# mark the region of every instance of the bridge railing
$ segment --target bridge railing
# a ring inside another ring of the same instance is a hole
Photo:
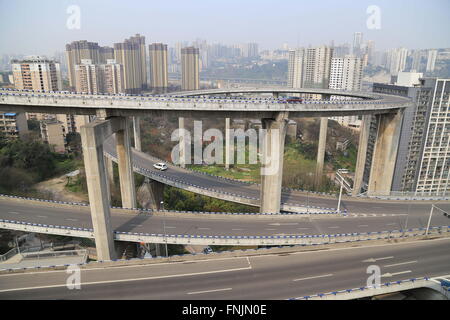
[[[388,282],[382,284],[378,287],[369,286],[365,286],[357,288],[335,291],[326,293],[322,293],[300,297],[288,299],[289,300],[343,300],[354,299],[371,296],[412,289],[417,288],[426,287],[430,280],[428,277],[420,277],[418,278],[414,278],[403,280]]]
[[[325,234],[301,235],[211,235],[185,234],[171,234],[136,232],[122,231],[118,230],[114,231],[115,240],[124,241],[151,243],[183,244],[202,245],[208,244],[217,245],[305,245],[303,246],[363,241],[370,240],[382,240],[429,235],[439,235],[450,232],[450,226],[438,226],[436,227],[430,227],[427,234],[427,228],[416,228],[404,230],[391,230],[375,232],[357,233]],[[75,237],[94,238],[93,229],[48,225],[19,221],[0,219],[0,228],[39,233],[56,234]]]

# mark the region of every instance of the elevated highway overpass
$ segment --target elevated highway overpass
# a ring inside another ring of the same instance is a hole
[[[425,234],[431,205],[422,204],[410,211],[405,207],[403,212],[399,210],[395,213],[373,214],[350,214],[343,216],[332,214],[270,214],[266,215],[258,213],[248,214],[180,212],[143,210],[133,210],[118,208],[111,209],[111,227],[114,232],[114,240],[151,243],[192,244],[209,245],[284,245],[329,243],[366,240],[382,238],[396,238]],[[0,196],[0,228],[16,230],[90,238],[94,237],[93,225],[88,205],[66,204],[53,201],[41,201],[10,196]],[[435,214],[431,222],[430,234],[446,233],[450,231],[450,219],[442,214]],[[440,203],[439,207],[450,212],[450,203]]]
[[[403,109],[410,105],[411,101],[404,97],[376,94],[352,93],[339,91],[316,89],[293,89],[279,88],[271,92],[287,92],[321,95],[322,99],[316,100],[305,99],[300,103],[287,103],[282,99],[230,98],[156,96],[122,96],[84,95],[65,93],[12,92],[2,91],[0,97],[0,111],[57,113],[95,115],[97,119],[81,128],[81,133],[93,226],[99,255],[107,260],[113,257],[113,233],[103,151],[108,148],[107,140],[114,132],[116,136],[116,148],[123,207],[136,208],[136,201],[133,171],[136,166],[133,162],[130,140],[128,117],[143,115],[214,117],[260,118],[267,132],[262,141],[267,150],[279,150],[278,155],[283,155],[286,124],[289,116],[300,117],[324,117],[355,114],[366,115],[376,115],[379,120],[379,132],[373,160],[370,187],[375,191],[384,190],[390,187],[397,148],[398,132],[398,125],[401,120]],[[281,180],[283,158],[278,156],[271,159],[276,162],[278,170],[269,174],[262,174],[259,202],[261,213],[278,213],[280,208],[298,210],[298,203],[294,203],[297,208],[288,208],[290,199],[282,196]],[[245,198],[255,205],[258,198],[249,187],[249,195],[237,194],[237,203]],[[263,152],[262,172],[268,172],[270,154]],[[329,100],[333,95],[348,96],[350,100]],[[271,139],[278,131],[280,140]]]

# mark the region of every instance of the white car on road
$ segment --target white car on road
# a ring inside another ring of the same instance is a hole
[[[161,171],[164,171],[168,169],[167,165],[165,163],[159,162],[161,163],[157,163],[153,165],[154,168]]]

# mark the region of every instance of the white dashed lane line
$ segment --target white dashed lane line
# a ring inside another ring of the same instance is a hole
[[[398,266],[402,265],[409,264],[417,263],[419,261],[409,261],[405,262],[399,263],[387,265],[384,266],[385,268]]]
[[[191,295],[207,293],[223,291],[228,291],[233,289],[231,288],[224,288],[222,289],[216,289],[201,291],[193,292],[189,292],[186,294]]]
[[[308,277],[296,279],[292,280],[294,281],[300,281],[312,279],[321,278],[333,276],[333,274],[324,274],[326,275],[321,275]]]

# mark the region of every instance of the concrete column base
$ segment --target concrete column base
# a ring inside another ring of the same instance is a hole
[[[230,118],[226,118],[225,121],[225,166],[226,170],[229,170],[230,166],[230,165],[233,161],[232,155],[234,154],[234,149],[232,145],[235,142],[230,140],[231,134],[230,129],[231,131],[230,124]]]
[[[401,128],[401,124],[403,113],[403,109],[395,113],[390,113],[378,115],[376,116],[379,117],[378,126],[377,137],[375,145],[370,174],[368,192],[369,195],[386,195],[390,194],[393,179]]]
[[[328,119],[327,117],[323,117],[321,118],[320,119],[320,130],[318,147],[317,156],[317,162],[315,176],[315,186],[317,189],[320,185],[322,181],[324,162],[326,143],[327,129],[328,123]]]
[[[137,196],[139,202],[143,208],[148,209],[157,210],[161,210],[163,206],[162,207],[161,203],[164,199],[164,189],[165,185],[157,181],[147,178],[146,178],[142,186],[139,188]]]
[[[88,191],[92,222],[97,252],[97,256],[99,260],[110,260],[115,259],[114,235],[110,219],[110,203],[108,194],[109,190],[107,181],[103,151],[103,141],[119,128],[122,124],[120,119],[115,118],[108,120],[97,120],[81,127],[80,132],[82,143],[84,161]]]
[[[135,116],[134,118],[133,116],[133,121],[134,139],[134,148],[139,151],[141,151],[141,138],[140,121],[140,117]]]
[[[284,156],[284,147],[288,118],[288,112],[279,112],[274,119],[262,119],[262,126],[266,131],[262,143],[262,154],[263,156],[261,168],[261,186],[260,197],[261,201],[260,212],[265,213],[280,213],[281,193]]]
[[[357,158],[355,173],[354,183],[352,193],[353,196],[357,196],[360,193],[363,186],[363,181],[365,166],[367,156],[367,152],[370,130],[370,125],[372,117],[371,115],[364,115],[362,119],[360,131],[358,151]]]
[[[130,138],[128,120],[127,118],[122,118],[123,124],[123,129],[117,131],[116,136],[116,146],[118,161],[119,172],[120,180],[120,184],[122,203],[122,207],[127,208],[136,208],[136,200],[134,176],[132,163],[131,150]]]
[[[184,121],[184,117],[181,117],[177,120],[179,120],[179,125],[180,135],[179,139],[180,153],[180,166],[183,168],[187,167],[186,166],[186,152],[185,138],[183,134],[185,128]]]

